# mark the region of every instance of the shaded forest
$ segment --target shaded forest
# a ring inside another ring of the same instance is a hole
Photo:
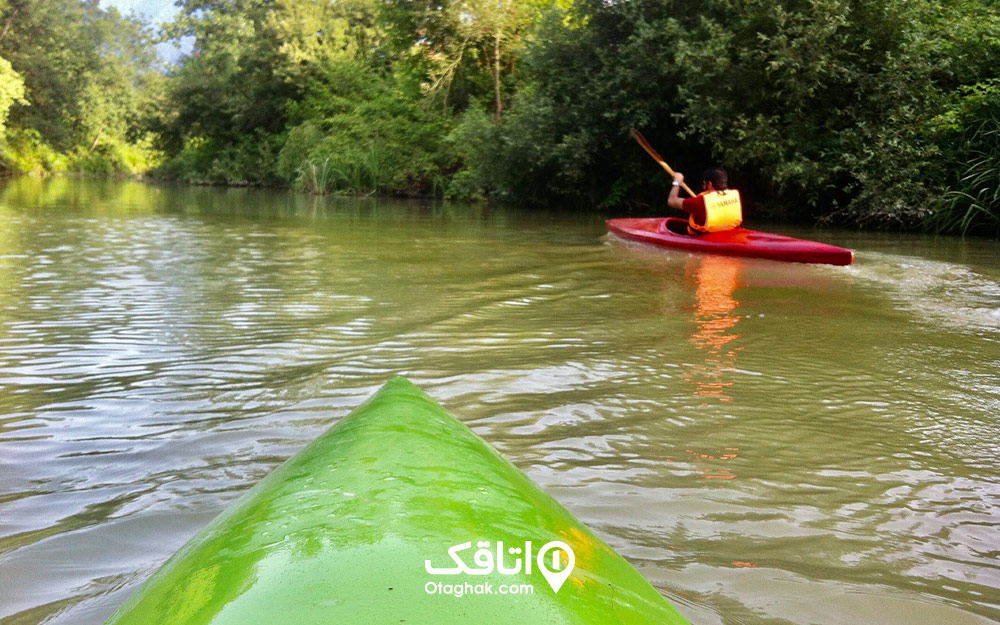
[[[668,178],[630,138],[629,128],[639,128],[675,168],[694,178],[708,165],[722,164],[749,200],[749,220],[755,215],[862,227],[990,234],[1000,233],[1000,7],[997,0],[391,0],[182,0],[174,22],[155,26],[87,0],[0,0],[0,168],[4,173],[134,175],[207,184],[290,186],[309,193],[382,194],[569,206],[623,212],[664,213]],[[158,57],[155,45],[184,41],[189,48],[172,64]]]

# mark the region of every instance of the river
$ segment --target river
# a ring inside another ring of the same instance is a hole
[[[857,256],[852,267],[811,266],[670,252],[608,239],[602,216],[368,199],[316,198],[276,191],[156,186],[124,182],[18,179],[0,186],[0,621],[5,625],[98,625],[170,555],[242,492],[349,412],[392,376],[404,374],[477,432],[623,555],[694,624],[1000,624],[1000,245],[995,241],[770,226],[766,229],[851,247]]]

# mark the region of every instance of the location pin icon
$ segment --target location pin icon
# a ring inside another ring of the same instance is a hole
[[[554,541],[546,543],[538,553],[536,561],[539,569],[555,593],[557,593],[571,573],[575,565],[575,555],[571,548],[565,543],[560,541]],[[561,570],[554,570],[556,567],[550,564],[550,567],[546,567],[545,556],[547,553],[556,549],[560,549],[568,555],[568,564]]]

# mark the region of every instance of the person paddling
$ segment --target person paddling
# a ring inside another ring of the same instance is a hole
[[[702,193],[690,198],[681,198],[679,192],[684,180],[683,173],[673,172],[673,185],[668,198],[668,206],[689,213],[688,234],[697,235],[734,229],[742,224],[742,206],[738,190],[728,188],[728,173],[720,167],[714,167],[705,171],[702,177]]]

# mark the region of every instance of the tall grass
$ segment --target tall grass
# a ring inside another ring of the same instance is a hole
[[[964,235],[971,232],[984,233],[1000,233],[1000,167],[985,157],[972,162],[962,179],[963,189],[950,191],[944,197],[944,209],[936,218],[936,230],[940,232],[959,232]]]
[[[943,196],[940,206],[928,221],[928,227],[937,232],[952,232],[964,234],[1000,234],[1000,107],[994,106],[985,120],[975,126],[969,134],[968,144],[972,158],[963,172],[958,185]]]
[[[348,153],[334,168],[335,182],[338,191],[356,195],[366,195],[377,194],[390,187],[396,174],[395,159],[386,151],[372,144],[367,149]]]
[[[341,151],[322,160],[318,157],[305,159],[298,168],[295,183],[298,188],[312,194],[338,193],[352,195],[371,195],[395,190],[395,184],[399,169],[397,158],[389,151],[372,144],[366,149]]]
[[[332,170],[330,166],[330,158],[325,158],[322,162],[318,162],[311,159],[305,159],[297,170],[297,177],[295,183],[297,187],[311,194],[318,195],[325,195],[331,191]]]

